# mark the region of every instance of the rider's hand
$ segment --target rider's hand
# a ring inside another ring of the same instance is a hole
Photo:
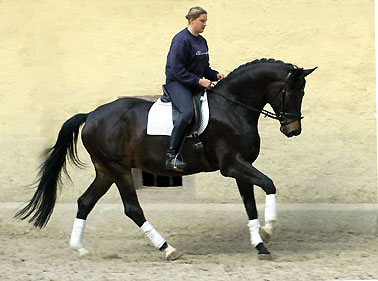
[[[209,89],[211,86],[211,81],[207,79],[203,78],[201,78],[198,83],[199,83],[199,85],[207,89]]]
[[[224,74],[218,73],[217,75],[217,79],[220,80],[224,79],[226,76]]]

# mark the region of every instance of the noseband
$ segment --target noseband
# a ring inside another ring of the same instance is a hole
[[[301,113],[298,114],[294,113],[286,112],[285,99],[287,88],[288,81],[292,74],[292,72],[289,72],[286,77],[284,83],[283,87],[279,90],[272,100],[271,102],[273,102],[281,93],[281,109],[279,114],[274,113],[267,110],[263,109],[260,110],[233,99],[213,89],[212,90],[220,96],[227,100],[240,106],[251,111],[253,111],[264,115],[264,117],[268,117],[279,121],[282,126],[286,126],[296,121],[303,119],[304,117],[301,116]],[[294,119],[289,122],[285,122],[285,118],[287,118]]]

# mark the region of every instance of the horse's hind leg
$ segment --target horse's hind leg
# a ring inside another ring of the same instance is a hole
[[[87,216],[101,197],[107,192],[114,181],[106,174],[96,170],[96,178],[89,187],[80,197],[77,202],[78,204],[78,211],[75,219],[71,236],[70,243],[71,248],[79,251],[80,256],[90,253],[83,247],[82,239],[86,221]]]
[[[165,258],[168,260],[172,260],[176,259],[180,256],[177,252],[175,248],[168,244],[159,232],[146,220],[141,207],[138,200],[133,181],[131,171],[129,170],[121,174],[115,181],[121,196],[123,202],[125,214],[138,225],[145,234],[151,241],[155,247],[161,251],[165,251]]]

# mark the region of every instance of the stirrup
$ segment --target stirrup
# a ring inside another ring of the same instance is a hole
[[[187,165],[186,163],[179,159],[179,154],[177,154],[172,158],[167,159],[166,166],[167,169],[169,169],[180,172],[183,172],[183,170]]]

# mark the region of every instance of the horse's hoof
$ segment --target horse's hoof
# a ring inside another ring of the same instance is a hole
[[[261,243],[257,245],[256,248],[258,251],[258,259],[261,260],[272,260],[271,254],[266,248],[263,243]]]
[[[264,243],[268,243],[270,240],[272,236],[273,235],[269,232],[268,232],[266,227],[264,226],[260,228],[260,235]]]
[[[271,261],[272,259],[272,258],[271,254],[258,254],[258,259],[261,260],[266,260]]]
[[[79,252],[79,257],[84,257],[90,255],[90,251],[88,251],[88,250],[84,248],[81,248],[76,250]]]
[[[182,253],[178,252],[175,248],[169,245],[168,246],[165,250],[166,255],[165,256],[166,260],[169,261],[173,261],[179,259],[182,255]]]

